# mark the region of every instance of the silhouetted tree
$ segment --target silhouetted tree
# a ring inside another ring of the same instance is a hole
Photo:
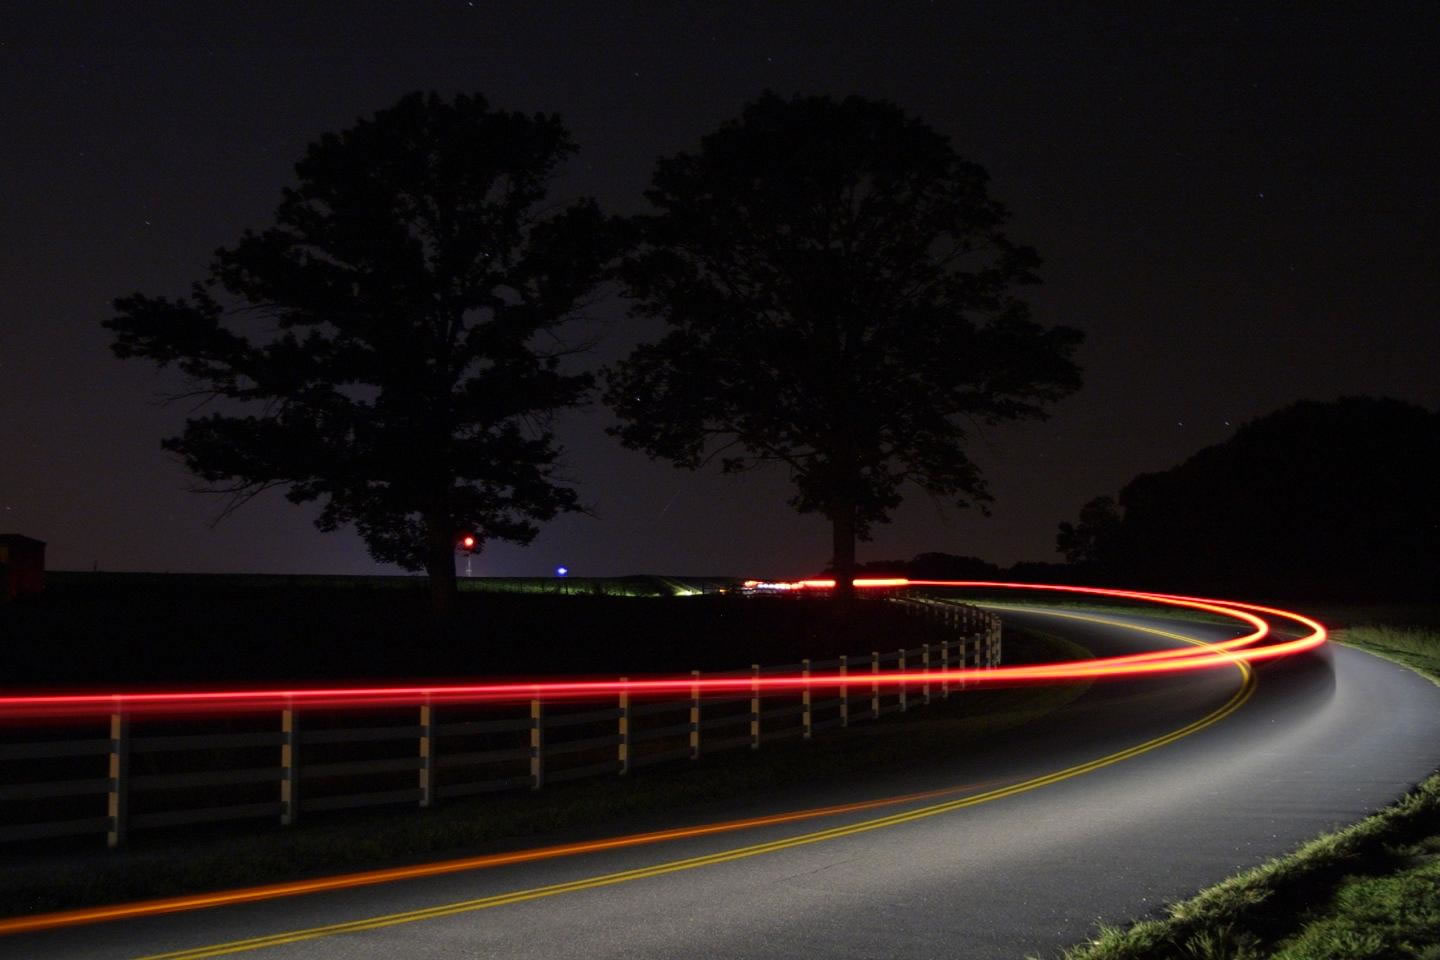
[[[1099,496],[1082,506],[1077,523],[1061,522],[1055,545],[1069,563],[1098,569],[1106,567],[1114,560],[1109,554],[1114,550],[1122,517],[1117,503],[1111,496]]]
[[[582,402],[592,377],[562,372],[556,329],[594,287],[609,256],[612,230],[592,200],[543,210],[549,177],[576,148],[558,117],[493,111],[480,96],[441,97],[416,93],[337,134],[324,134],[295,166],[299,185],[285,189],[272,227],[217,252],[206,281],[179,301],[137,294],[114,301],[118,315],[107,322],[116,355],[175,365],[193,381],[195,393],[240,402],[242,407],[188,420],[182,435],[162,441],[213,489],[233,495],[227,512],[265,489],[279,486],[294,503],[321,500],[320,530],[354,522],[376,560],[428,571],[436,612],[447,613],[455,595],[454,551],[458,532],[528,543],[540,522],[576,507],[576,492],[559,481],[550,418],[555,410]]]
[[[1243,425],[1231,439],[1203,450],[1171,470],[1138,476],[1120,491],[1118,522],[1097,523],[1082,512],[1076,535],[1085,548],[1078,559],[1102,558],[1115,575],[1152,588],[1284,595],[1299,599],[1344,597],[1354,599],[1421,598],[1432,596],[1440,579],[1440,500],[1434,495],[1435,477],[1440,474],[1440,414],[1398,400],[1354,396],[1329,403],[1302,401]],[[1088,543],[1077,533],[1083,528],[1093,535]]]
[[[774,462],[787,466],[795,485],[794,508],[822,513],[832,524],[836,577],[847,589],[855,566],[855,544],[900,503],[906,483],[961,504],[989,499],[979,469],[965,453],[968,425],[1043,416],[1042,406],[1077,389],[1081,378],[1071,356],[1082,335],[1071,328],[1037,326],[1011,288],[1034,281],[1035,252],[1011,243],[1001,231],[1007,212],[987,195],[985,171],[957,155],[946,138],[889,103],[856,98],[782,97],[767,92],[702,142],[700,151],[660,159],[646,196],[659,212],[638,222],[645,243],[621,268],[637,316],[663,318],[671,331],[656,343],[641,346],[607,374],[605,398],[623,422],[612,431],[627,445],[693,470],[716,456],[727,473]]]

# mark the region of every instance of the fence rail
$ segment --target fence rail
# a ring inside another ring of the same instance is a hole
[[[432,806],[436,801],[596,776],[624,775],[635,768],[732,749],[760,749],[769,742],[840,728],[947,698],[964,686],[956,680],[888,683],[886,673],[994,667],[1000,662],[1000,620],[976,607],[918,596],[892,600],[909,613],[939,622],[949,636],[941,642],[901,649],[707,675],[735,678],[836,673],[857,679],[837,688],[772,691],[754,682],[748,691],[704,695],[697,685],[682,699],[635,702],[623,691],[612,706],[531,701],[510,706],[447,704],[443,720],[432,703],[367,709],[359,723],[333,709],[291,710],[216,718],[134,717],[118,712],[98,721],[0,731],[0,800],[0,843],[104,834],[108,847],[122,846],[132,830],[243,819],[275,818],[286,827],[315,812],[383,805]]]

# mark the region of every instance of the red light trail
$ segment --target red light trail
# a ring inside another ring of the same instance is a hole
[[[632,696],[695,696],[882,686],[948,681],[972,686],[1096,679],[1213,668],[1241,660],[1256,661],[1297,654],[1324,645],[1328,634],[1321,624],[1301,614],[1249,603],[1115,589],[977,581],[887,579],[854,581],[857,589],[911,587],[1042,591],[1126,599],[1204,611],[1237,620],[1251,631],[1231,640],[1191,647],[1074,662],[981,668],[892,671],[884,673],[824,673],[763,676],[665,677],[625,680],[557,680],[414,686],[329,687],[294,689],[251,689],[0,695],[0,719],[79,717],[118,713],[185,713],[199,711],[235,712],[295,708],[358,708],[431,704],[513,703],[531,699],[572,700],[612,698],[624,692]],[[1310,631],[1302,637],[1261,644],[1271,637],[1271,627],[1257,613],[1288,620]],[[785,590],[833,589],[834,580],[808,580],[782,584],[748,581],[746,587]]]

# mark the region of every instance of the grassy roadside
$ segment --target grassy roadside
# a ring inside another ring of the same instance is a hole
[[[1193,608],[1164,606],[1136,601],[1132,603],[1096,601],[1081,601],[1033,597],[1014,594],[1008,596],[990,595],[965,599],[985,607],[999,609],[1007,607],[1041,607],[1065,612],[1084,613],[1118,616],[1139,615],[1147,618],[1241,626],[1246,626],[1236,619]]]
[[[128,850],[67,857],[7,857],[0,862],[0,915],[17,915],[237,887],[472,854],[723,819],[733,814],[707,812],[710,805],[740,797],[759,804],[798,785],[832,783],[926,761],[1054,712],[1083,694],[1088,683],[967,692],[910,711],[820,734],[811,742],[779,741],[756,752],[736,751],[639,771],[630,776],[560,784],[535,793],[499,794],[421,811],[371,811],[302,824],[289,830],[262,824],[246,835],[210,830],[162,839],[139,836]],[[1090,652],[1058,636],[1032,631],[1006,630],[1007,660],[1030,661],[1088,659]]]
[[[1159,960],[1166,957],[1199,960],[1364,960],[1368,958],[1413,958],[1440,960],[1440,774],[1435,774],[1394,805],[1347,828],[1315,839],[1291,854],[1231,878],[1169,908],[1166,917],[1141,922],[1127,928],[1103,928],[1091,942],[1063,952],[1065,960]],[[1378,612],[1336,609],[1319,613],[1328,622],[1336,625],[1335,640],[1406,665],[1440,685],[1440,628],[1373,621]],[[1434,609],[1426,615],[1399,614],[1414,623],[1434,623]]]

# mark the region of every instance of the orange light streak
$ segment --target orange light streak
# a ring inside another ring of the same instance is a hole
[[[0,919],[0,936],[289,897],[516,864],[784,824],[928,800],[992,786],[997,780],[904,795],[748,818],[519,851],[471,857],[198,894]]]

